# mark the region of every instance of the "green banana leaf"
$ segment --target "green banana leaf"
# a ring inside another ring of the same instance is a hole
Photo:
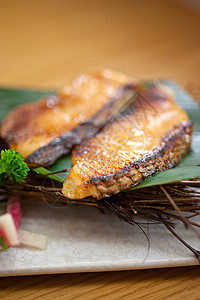
[[[200,108],[197,103],[193,100],[191,96],[186,93],[183,89],[174,82],[166,79],[163,83],[171,87],[175,90],[176,94],[176,100],[179,105],[184,109],[185,109],[194,124],[194,132],[191,150],[185,158],[181,162],[178,167],[174,168],[174,169],[158,173],[149,178],[135,188],[139,188],[148,187],[154,185],[158,185],[178,181],[185,179],[194,178],[200,177],[200,155]],[[14,108],[14,107],[27,102],[34,101],[40,98],[54,93],[54,91],[44,90],[14,89],[10,89],[0,88],[0,121],[5,117],[8,112]],[[50,171],[54,172],[62,169],[66,169],[70,170],[72,166],[71,163],[71,155],[60,159],[51,167]],[[68,173],[63,173],[55,175],[54,179],[61,181],[65,179]],[[34,170],[41,174],[49,172],[43,168],[39,168],[41,169]],[[151,81],[146,84],[151,85]]]

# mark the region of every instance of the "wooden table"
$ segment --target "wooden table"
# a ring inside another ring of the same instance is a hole
[[[198,81],[200,77],[200,17],[195,12],[170,1],[144,0],[140,1],[122,0],[81,1],[45,0],[26,1],[22,0],[0,0],[0,85],[11,87],[15,86],[28,87],[52,88],[61,86],[80,73],[103,68],[109,68],[121,71],[140,78],[172,78],[186,88],[197,86],[195,92],[198,99]],[[36,299],[42,297],[46,299],[156,299],[200,299],[200,267],[185,267],[180,268],[149,270],[77,274],[51,275],[5,278],[0,279],[0,299]]]

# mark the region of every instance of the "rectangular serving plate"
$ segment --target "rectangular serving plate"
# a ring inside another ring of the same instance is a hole
[[[43,201],[36,202],[24,201],[23,205],[24,209],[24,213],[20,227],[22,229],[40,233],[48,236],[48,244],[47,249],[42,251],[22,248],[11,248],[6,251],[0,250],[0,276],[28,275],[39,274],[80,272],[108,271],[167,267],[197,265],[198,262],[194,255],[173,236],[167,230],[163,225],[146,223],[142,225],[147,235],[147,237],[137,225],[133,226],[121,221],[109,213],[103,214],[94,208],[74,205],[64,206],[56,202],[52,205],[48,203],[48,199],[42,198]],[[49,93],[48,91],[39,91],[0,89],[0,119],[4,117],[8,111],[16,105],[29,101],[33,101]],[[178,85],[171,81],[164,82],[175,89],[177,101],[187,112],[195,118],[195,135],[199,137],[199,117],[200,115],[198,106],[186,92],[181,89]],[[177,231],[189,244],[198,249],[200,245],[196,235],[179,224],[175,227]],[[0,208],[2,214],[5,210],[5,203],[2,202]],[[139,220],[141,223],[145,220]]]

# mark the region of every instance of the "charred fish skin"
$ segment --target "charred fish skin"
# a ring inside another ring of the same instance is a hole
[[[57,138],[52,142],[47,145],[40,148],[27,157],[26,161],[29,166],[49,166],[53,164],[57,159],[70,153],[72,149],[76,146],[93,137],[99,130],[103,128],[106,123],[111,121],[119,111],[123,111],[129,103],[133,101],[136,96],[138,86],[132,84],[128,84],[118,90],[116,94],[116,97],[111,99],[97,114],[87,121],[80,124],[69,132],[66,133]],[[142,89],[142,87],[139,88]]]
[[[129,189],[133,187],[155,173],[169,169],[177,166],[183,156],[187,153],[190,148],[192,138],[193,124],[188,118],[186,114],[175,102],[171,93],[167,88],[161,86],[149,89],[141,95],[119,116],[109,124],[93,138],[81,145],[77,146],[73,152],[72,159],[73,167],[63,186],[63,194],[69,198],[83,198],[91,196],[98,199],[110,196]]]
[[[60,156],[65,155],[71,151],[74,146],[91,137],[101,128],[110,117],[123,107],[130,97],[132,97],[140,84],[135,80],[123,74],[109,70],[105,70],[84,74],[73,80],[71,84],[59,90],[58,95],[49,96],[42,99],[37,102],[24,104],[18,107],[8,114],[8,115],[3,121],[0,127],[0,137],[7,143],[9,147],[21,153],[26,161],[31,166],[41,165],[45,166],[52,165]]]
[[[193,129],[193,125],[192,122],[183,122],[182,124],[173,128],[172,132],[163,137],[162,142],[159,148],[153,151],[152,155],[148,155],[135,163],[129,165],[129,166],[118,172],[113,176],[108,175],[104,177],[97,177],[92,179],[84,184],[86,188],[91,184],[96,186],[97,191],[98,195],[97,198],[100,199],[106,197],[110,197],[111,195],[119,193],[121,191],[126,191],[132,188],[155,173],[176,167],[179,163],[181,159],[185,156],[190,149]]]
[[[9,148],[6,142],[0,137],[0,151],[3,150],[8,149]]]

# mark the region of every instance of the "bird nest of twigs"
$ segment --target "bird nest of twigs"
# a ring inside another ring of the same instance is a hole
[[[14,194],[29,199],[36,201],[47,201],[53,205],[60,203],[65,204],[78,204],[92,206],[98,208],[103,212],[110,211],[114,213],[119,219],[133,225],[138,224],[136,220],[136,216],[157,223],[161,223],[181,242],[195,255],[200,263],[200,251],[196,250],[177,234],[175,230],[175,221],[179,221],[183,223],[186,228],[191,228],[196,234],[199,239],[200,237],[200,233],[197,228],[200,228],[200,224],[193,221],[193,217],[200,214],[200,179],[195,179],[187,180],[160,186],[153,186],[149,188],[145,188],[124,192],[111,197],[98,200],[93,198],[77,199],[70,199],[65,197],[61,192],[62,184],[46,177],[39,175],[32,174],[21,184],[15,184],[7,182],[4,186],[0,188],[0,193],[6,195]]]

